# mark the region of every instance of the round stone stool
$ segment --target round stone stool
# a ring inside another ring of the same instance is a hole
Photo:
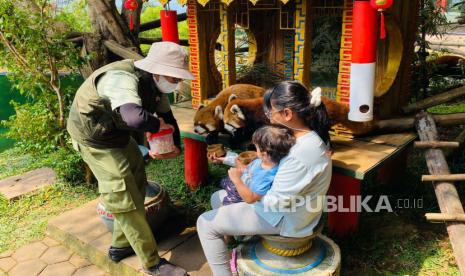
[[[296,275],[300,276],[307,275],[339,275],[341,257],[339,248],[332,240],[316,231],[315,234],[309,237],[301,238],[291,238],[276,236],[263,236],[262,240],[243,245],[238,248],[238,255],[237,264],[239,275],[250,276],[257,276]]]

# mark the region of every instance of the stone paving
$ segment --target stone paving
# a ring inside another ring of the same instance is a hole
[[[59,241],[67,247],[81,256],[88,258],[90,262],[96,265],[112,275],[147,275],[141,271],[141,267],[139,261],[136,256],[129,257],[118,263],[111,262],[106,255],[111,242],[111,234],[103,224],[96,212],[97,199],[77,208],[66,212],[50,220],[48,225],[47,232],[49,236]],[[206,260],[197,235],[195,227],[191,227],[175,233],[157,241],[160,256],[186,269],[191,276],[208,276],[212,274]]]
[[[34,276],[38,275],[43,276],[104,276],[108,275],[103,270],[92,264],[86,259],[71,251],[55,240],[47,237],[42,240],[31,243],[11,252],[7,252],[0,254],[0,275],[21,276]]]

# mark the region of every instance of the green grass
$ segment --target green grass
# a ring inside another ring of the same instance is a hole
[[[361,217],[360,231],[354,236],[349,239],[337,241],[342,250],[342,275],[459,275],[453,254],[444,225],[434,225],[415,222],[400,214],[388,213]]]
[[[38,168],[51,165],[51,161],[49,156],[42,157],[40,156],[34,156],[30,154],[25,154],[16,148],[12,148],[4,151],[0,153],[0,179],[19,174]]]
[[[177,157],[178,158],[167,160],[154,160],[149,163],[147,167],[147,178],[163,185],[167,190],[171,199],[176,205],[181,207],[189,213],[190,219],[195,221],[197,215],[210,208],[210,197],[213,192],[220,189],[218,185],[221,178],[227,175],[227,169],[225,166],[210,164],[209,169],[210,174],[207,183],[203,183],[200,188],[193,192],[188,189],[184,179],[184,154]]]
[[[47,187],[34,194],[24,196],[10,204],[5,198],[0,198],[0,252],[12,250],[30,242],[44,237],[47,224],[49,219],[62,213],[67,210],[72,209],[89,201],[96,198],[97,195],[94,188],[86,185],[74,186],[62,183],[60,183]]]
[[[428,111],[428,112],[436,114],[444,114],[461,113],[465,112],[465,102],[460,102],[462,103],[450,104],[444,104],[429,108]]]
[[[54,185],[40,190],[40,191],[21,197],[15,201],[10,203],[3,197],[0,196],[0,252],[13,250],[27,243],[44,237],[47,223],[49,219],[66,211],[96,198],[96,188],[84,184],[78,185],[73,185],[62,183],[58,183]],[[22,153],[17,149],[13,148],[0,153],[0,179],[19,174],[38,168],[52,165],[54,160],[54,155],[42,156],[34,156]]]
[[[420,176],[427,171],[421,150],[410,153],[406,171],[398,185],[388,186],[381,186],[373,179],[366,180],[362,186],[364,194],[386,194],[396,198],[411,197],[424,198],[424,209],[415,209],[397,210],[393,213],[384,213],[362,214],[359,231],[352,237],[342,240],[335,239],[341,248],[342,256],[342,275],[459,275],[444,224],[427,224],[422,217],[425,212],[437,212],[437,203],[432,187],[420,182]],[[94,199],[97,195],[94,188],[84,185],[74,186],[61,183],[42,190],[36,194],[27,196],[9,204],[4,200],[0,200],[0,252],[14,249],[33,240],[43,238],[47,221],[52,217]],[[148,179],[158,182],[166,188],[173,202],[188,215],[188,221],[193,224],[200,213],[210,208],[210,195],[218,189],[218,181],[227,174],[227,167],[209,164],[210,175],[207,182],[194,192],[187,189],[184,179],[184,155],[170,160],[151,160],[147,166]],[[38,158],[27,155],[21,155],[13,149],[0,154],[0,178],[49,164],[52,157]],[[450,159],[452,173],[465,170],[465,152],[461,151]],[[462,130],[457,128],[449,133],[452,137]],[[459,187],[459,194],[465,194],[465,190]]]

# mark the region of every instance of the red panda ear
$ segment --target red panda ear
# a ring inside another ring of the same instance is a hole
[[[215,107],[215,110],[214,117],[220,118],[218,119],[223,120],[223,114],[222,107],[219,105]]]
[[[238,105],[236,104],[234,104],[231,108],[230,110],[232,114],[237,115],[239,119],[245,120],[245,117],[242,111]]]
[[[200,104],[199,105],[197,110],[199,110],[205,107],[206,106],[202,103]]]
[[[236,99],[239,97],[235,94],[231,94],[228,99],[228,103],[235,99]]]

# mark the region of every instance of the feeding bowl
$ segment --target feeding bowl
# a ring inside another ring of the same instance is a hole
[[[246,151],[241,153],[240,153],[237,159],[239,162],[246,166],[250,163],[257,158],[257,153],[254,151]]]
[[[213,144],[207,146],[207,156],[210,157],[214,155],[216,155],[216,157],[224,157],[226,154],[226,152],[223,144]]]

